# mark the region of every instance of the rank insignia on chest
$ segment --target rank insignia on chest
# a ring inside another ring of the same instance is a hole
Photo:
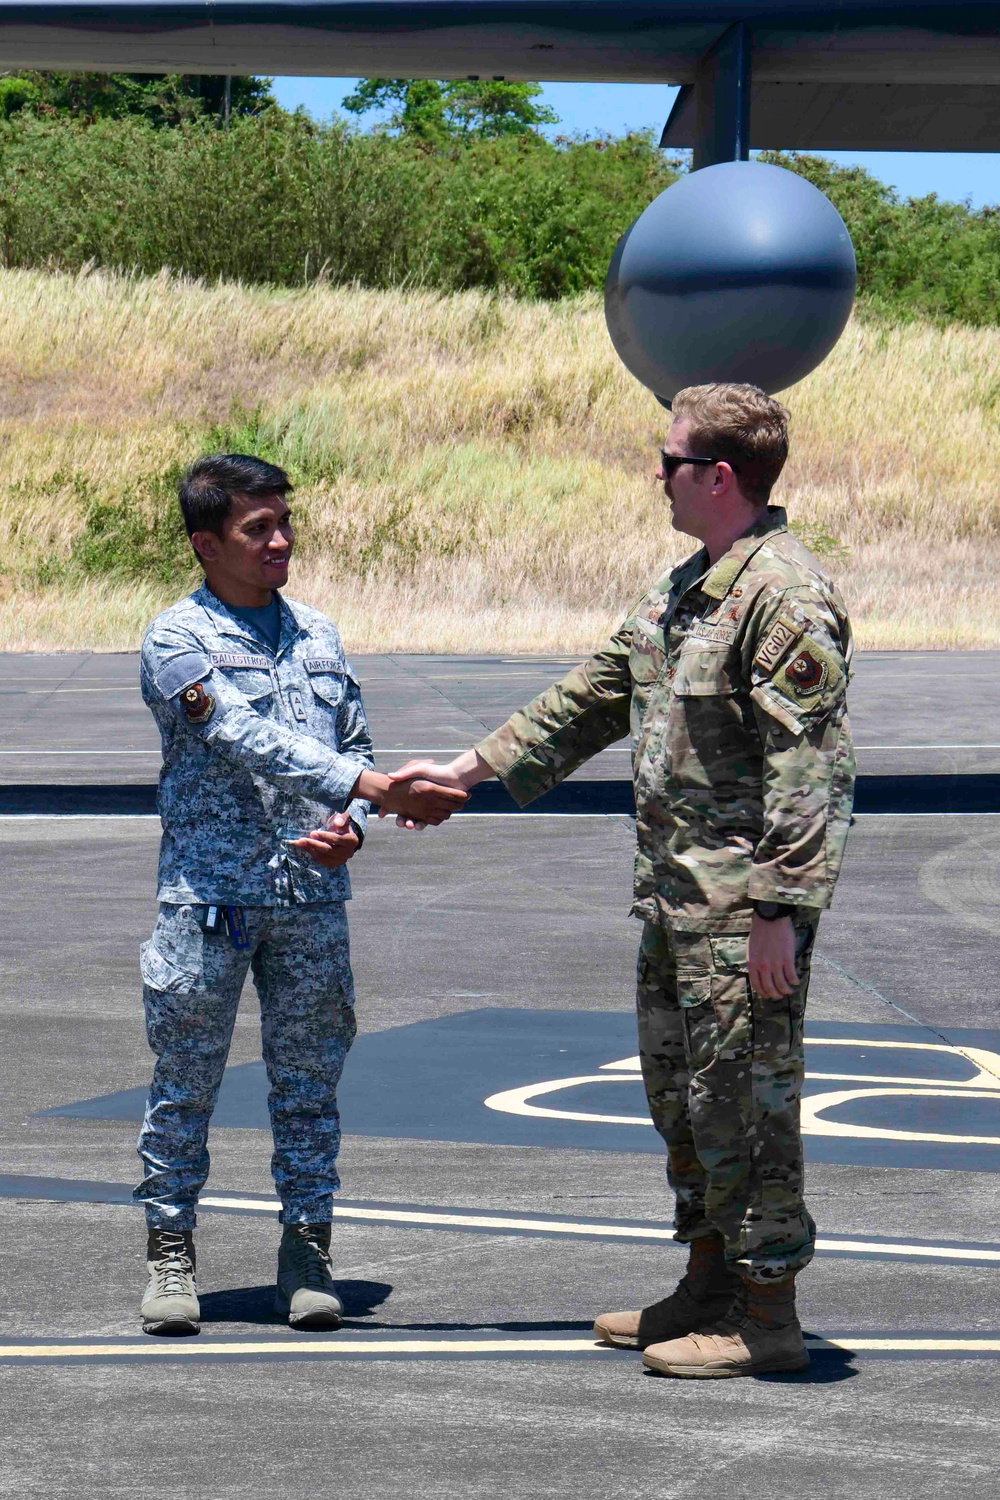
[[[786,671],[788,677],[802,692],[812,692],[822,687],[826,673],[824,665],[809,650],[803,650],[789,664]]]
[[[293,714],[296,720],[300,722],[306,722],[307,718],[307,714],[302,694],[297,688],[291,688],[288,693],[288,700]]]
[[[742,601],[745,590],[742,585],[736,585],[723,600],[715,616],[715,623],[722,624],[733,624],[737,623],[744,607]]]
[[[198,683],[184,691],[181,695],[181,704],[184,714],[191,723],[203,723],[210,719],[216,708],[216,699],[208,693],[202,684]]]

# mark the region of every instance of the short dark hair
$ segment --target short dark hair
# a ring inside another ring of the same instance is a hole
[[[201,530],[211,531],[221,536],[224,521],[231,512],[233,497],[241,496],[285,495],[295,487],[282,469],[255,457],[241,454],[215,454],[200,458],[186,472],[179,486],[178,497],[188,537]]]
[[[704,450],[704,456],[727,461],[735,470],[741,491],[750,502],[758,506],[765,505],[786,461],[789,446],[787,409],[755,385],[735,383],[713,383],[687,388],[677,393],[672,402],[673,417],[691,419],[689,444]]]

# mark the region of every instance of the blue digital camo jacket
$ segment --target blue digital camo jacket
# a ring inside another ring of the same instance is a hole
[[[205,586],[160,614],[148,629],[141,650],[141,690],[161,732],[163,759],[157,803],[163,827],[157,893],[161,902],[269,906],[341,901],[351,896],[347,868],[322,869],[287,843],[322,825],[331,812],[346,809],[363,836],[368,803],[348,800],[361,770],[373,767],[372,747],[357,679],[346,662],[339,633],[330,619],[302,604],[280,598],[281,628],[277,651],[271,649]],[[191,721],[182,696],[201,685],[199,722]]]

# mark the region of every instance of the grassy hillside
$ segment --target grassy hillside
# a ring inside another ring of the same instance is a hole
[[[519,303],[471,291],[456,295],[319,286],[283,292],[153,278],[0,270],[0,430],[3,440],[0,644],[4,649],[133,649],[148,618],[195,580],[171,497],[179,468],[206,448],[243,448],[285,464],[297,481],[302,544],[290,591],[333,614],[352,650],[586,652],[614,625],[643,584],[691,547],[671,531],[653,470],[666,416],[615,360],[596,297]],[[867,648],[1000,645],[1000,489],[1000,331],[856,322],[823,368],[785,396],[793,415],[793,456],[779,494],[800,531],[840,580]]]

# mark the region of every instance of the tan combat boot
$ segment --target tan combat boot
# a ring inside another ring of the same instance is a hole
[[[141,1304],[143,1331],[150,1334],[179,1335],[200,1333],[200,1313],[195,1274],[195,1253],[192,1232],[158,1228],[149,1230],[147,1246],[147,1267],[149,1279]]]
[[[600,1315],[594,1323],[594,1336],[606,1343],[621,1347],[644,1349],[649,1345],[673,1339],[719,1321],[728,1311],[741,1286],[739,1276],[727,1267],[722,1238],[715,1233],[690,1241],[688,1267],[685,1275],[673,1293],[642,1311],[611,1312]]]
[[[308,1330],[326,1330],[340,1328],[343,1306],[336,1294],[332,1278],[329,1251],[331,1227],[329,1222],[321,1224],[293,1224],[284,1226],[279,1250],[275,1307],[279,1313],[286,1316],[291,1327]]]
[[[658,1373],[687,1378],[719,1378],[804,1370],[810,1363],[795,1309],[794,1275],[769,1284],[745,1281],[743,1293],[729,1314],[704,1331],[647,1347],[643,1356],[643,1365]]]

